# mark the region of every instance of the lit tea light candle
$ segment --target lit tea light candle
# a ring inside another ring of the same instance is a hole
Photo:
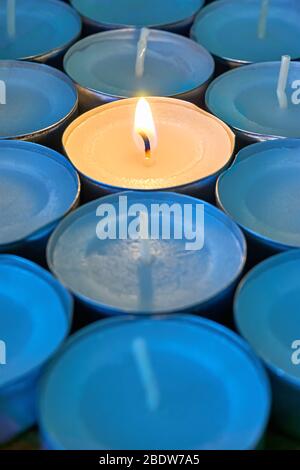
[[[14,139],[27,140],[43,144],[56,148],[61,148],[61,135],[67,126],[77,114],[78,103],[76,90],[71,80],[61,72],[47,65],[28,62],[8,61],[0,61],[0,80],[5,90],[5,103],[0,105],[0,139]]]
[[[191,197],[167,192],[124,192],[101,198],[83,206],[72,213],[61,222],[51,237],[47,249],[47,261],[52,271],[75,295],[81,306],[85,307],[85,320],[99,318],[100,314],[105,315],[135,314],[139,316],[187,311],[194,311],[226,322],[227,307],[230,302],[233,290],[245,264],[246,252],[245,240],[241,232],[231,220],[212,205]],[[170,214],[170,236],[165,238],[161,225],[156,236],[149,236],[153,233],[156,216],[162,224],[163,215],[158,212],[161,205],[176,208],[174,215]],[[143,205],[139,221],[141,232],[138,238],[129,237],[129,228],[133,218],[130,214],[136,204]],[[101,209],[110,207],[108,224],[113,227],[113,231],[116,235],[111,238],[102,235],[98,225],[101,221]],[[195,215],[199,203],[204,217]],[[175,227],[182,227],[181,236],[175,235]],[[185,204],[191,208],[189,214],[184,211]],[[193,245],[187,247],[187,242]]]
[[[129,27],[152,27],[160,29],[164,29],[183,34],[188,34],[191,25],[196,14],[203,5],[204,0],[186,0],[183,2],[174,2],[174,0],[153,0],[150,2],[147,0],[128,0],[125,2],[121,0],[116,0],[113,2],[108,2],[104,0],[71,0],[70,3],[82,15],[85,35],[109,29]]]
[[[69,339],[44,376],[39,403],[39,422],[44,448],[64,450],[138,449],[186,449],[213,449],[255,449],[262,438],[267,425],[270,407],[270,390],[265,371],[251,350],[237,335],[218,324],[189,315],[178,315],[170,318],[133,320],[119,317],[113,320],[97,322],[82,330]],[[151,391],[151,407],[145,393],[145,380]],[[141,374],[146,377],[142,381]]]
[[[147,95],[154,96],[171,96],[194,102],[199,105],[203,104],[203,96],[214,71],[214,62],[212,56],[202,47],[189,39],[163,31],[144,29],[128,29],[111,31],[90,36],[78,42],[69,50],[64,59],[64,69],[77,85],[82,110],[87,110],[99,105],[122,98]]]
[[[196,19],[191,31],[191,36],[213,54],[219,64],[231,67],[236,67],[255,62],[278,61],[284,53],[290,55],[292,59],[300,59],[300,11],[297,3],[293,0],[243,0],[242,9],[238,0],[218,0],[201,10]]]
[[[56,65],[61,65],[62,57],[70,45],[80,36],[81,28],[81,19],[77,12],[69,6],[58,0],[28,0],[24,1],[8,0],[0,2],[0,25],[6,25],[1,27],[0,31],[0,59],[4,60],[19,59],[33,60],[40,62],[54,63]]]
[[[240,333],[249,343],[255,352],[265,364],[271,379],[273,412],[272,421],[281,431],[298,439],[300,438],[300,369],[299,365],[300,347],[299,335],[300,269],[300,250],[294,250],[270,258],[257,266],[244,278],[237,292],[234,309],[236,326]]]
[[[283,56],[282,62],[274,62],[254,64],[227,72],[212,82],[206,93],[206,103],[209,110],[229,125],[235,130],[238,141],[241,145],[269,139],[292,137],[296,138],[300,137],[299,121],[300,115],[299,96],[300,64],[297,62],[290,62],[289,56]]]
[[[165,98],[148,98],[147,102],[136,99],[122,100],[99,107],[81,116],[70,125],[63,137],[63,145],[68,156],[82,176],[86,197],[91,197],[123,189],[147,190],[172,189],[213,200],[215,182],[218,174],[229,164],[234,148],[234,135],[226,125],[215,117],[187,102]],[[152,120],[156,126],[143,134],[143,129],[147,129],[147,122],[152,126]],[[134,131],[134,125],[139,115],[142,119]],[[150,108],[153,118],[149,112]]]
[[[47,271],[27,260],[12,255],[0,255],[0,312],[0,338],[5,347],[5,364],[0,363],[0,443],[8,441],[32,426],[36,422],[38,385],[44,365],[57,350],[69,332],[72,316],[73,307],[71,297],[63,286],[56,281]]]

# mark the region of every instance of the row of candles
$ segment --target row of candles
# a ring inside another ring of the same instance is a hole
[[[290,24],[296,26],[296,5],[279,2],[274,9],[267,1],[245,0],[245,9],[237,7],[236,0],[218,0],[201,10],[192,29],[192,38],[203,44],[169,32],[147,29],[155,24],[183,33],[203,1],[178,2],[178,12],[171,1],[149,12],[163,18],[148,17],[147,5],[136,13],[136,23],[129,18],[134,9],[114,5],[101,10],[95,1],[71,1],[83,17],[85,33],[130,23],[144,28],[103,32],[74,43],[63,60],[64,72],[44,64],[10,59],[29,58],[61,66],[61,55],[80,35],[81,20],[76,12],[59,0],[36,2],[35,16],[24,2],[9,2],[4,14],[9,55],[18,51],[18,29],[24,22],[48,20],[50,28],[57,28],[49,48],[35,37],[34,46],[43,46],[43,50],[30,51],[21,33],[23,51],[0,63],[1,100],[0,117],[0,191],[0,214],[4,224],[0,227],[0,305],[0,337],[7,345],[7,364],[0,371],[0,440],[5,441],[32,424],[36,418],[36,389],[42,367],[68,335],[73,311],[71,292],[76,301],[76,314],[86,321],[105,315],[117,318],[99,321],[79,331],[66,342],[44,375],[39,400],[39,423],[44,446],[52,449],[131,448],[152,449],[257,448],[268,423],[270,408],[270,390],[266,373],[253,351],[263,360],[271,377],[274,402],[273,417],[279,428],[299,438],[299,370],[289,361],[297,324],[299,251],[289,249],[299,247],[299,152],[298,107],[291,95],[297,88],[299,63],[289,61],[297,56]],[[185,252],[183,240],[145,240],[151,263],[136,255],[145,246],[130,240],[98,240],[95,233],[97,207],[102,203],[117,207],[123,194],[129,203],[197,205],[202,198],[205,212],[205,244],[201,251]],[[243,30],[257,41],[238,56],[213,48],[217,37],[227,37],[236,21],[241,39]],[[249,267],[273,254],[287,251],[258,264],[244,279],[235,295],[234,310],[236,326],[252,349],[232,331],[210,320],[228,322],[234,292],[245,266],[247,237]],[[209,84],[214,72],[214,59],[204,46],[216,57],[226,57],[229,65],[283,57],[281,61],[253,64],[222,74]],[[276,48],[272,34],[279,34],[288,27],[292,43]],[[234,158],[235,138],[234,129],[239,146],[265,140],[242,149]],[[28,259],[44,265],[46,244],[48,265],[55,277]],[[132,96],[150,93],[156,98],[140,99]],[[88,203],[77,209],[80,193]],[[34,25],[35,33],[48,30]],[[205,104],[211,114],[195,105]],[[68,159],[56,152],[63,149]],[[241,26],[249,21],[249,30]],[[222,211],[209,203],[218,203]]]

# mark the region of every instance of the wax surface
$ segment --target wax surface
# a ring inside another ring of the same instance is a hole
[[[140,36],[140,30],[116,30],[89,37],[75,44],[65,57],[64,66],[67,73],[80,85],[110,95],[126,97],[138,95],[167,96],[178,94],[196,88],[207,81],[214,71],[214,63],[212,58],[203,47],[199,47],[193,42],[180,36],[165,32],[151,30],[149,37],[144,67],[144,75],[140,78],[136,78],[135,69],[137,50],[137,46]]]
[[[239,230],[223,213],[209,204],[204,203],[205,243],[202,249],[195,251],[186,250],[187,238],[177,239],[172,235],[175,225],[183,222],[180,215],[171,218],[171,235],[169,240],[162,239],[162,231],[158,239],[148,240],[153,259],[150,267],[144,265],[141,259],[141,240],[124,239],[112,239],[100,240],[96,234],[97,223],[101,220],[95,215],[99,204],[111,204],[116,208],[117,222],[117,231],[121,220],[118,213],[119,195],[113,195],[95,201],[78,209],[60,224],[52,238],[49,246],[48,259],[53,271],[63,283],[79,296],[112,313],[116,310],[139,313],[159,313],[176,311],[200,304],[213,297],[231,284],[237,277],[244,263],[244,241]],[[146,203],[147,211],[151,212],[151,204],[182,204],[199,204],[197,199],[171,193],[146,193],[124,192],[121,194],[128,197],[128,207],[135,203]],[[183,220],[186,228],[195,228],[195,216]]]
[[[71,0],[71,4],[84,16],[103,24],[134,26],[157,26],[175,23],[192,17],[202,6],[205,0],[186,0],[183,2],[179,0],[151,0],[151,2],[147,0],[115,0],[112,2],[109,0]]]
[[[73,449],[243,449],[255,446],[266,423],[268,412],[268,390],[263,370],[250,351],[238,337],[217,324],[189,316],[180,316],[167,320],[127,320],[105,321],[91,326],[75,336],[68,343],[48,374],[43,385],[40,412],[43,434],[54,448]],[[146,342],[160,392],[161,401],[156,411],[149,411],[145,398],[145,393],[134,357],[130,346],[137,337],[142,337]]]
[[[7,9],[6,11],[7,0],[0,0],[0,59],[15,59],[35,57],[51,51],[58,48],[65,46],[72,41],[80,34],[81,24],[80,18],[77,13],[62,2],[55,0],[36,0],[16,1],[16,33],[14,37],[10,37],[7,32]]]
[[[0,146],[0,219],[4,222],[0,227],[0,245],[13,243],[28,237],[49,224],[59,219],[72,207],[77,196],[79,183],[76,173],[64,157],[53,151],[39,145],[23,142],[1,141]]]
[[[229,162],[234,146],[234,136],[228,127],[211,115],[191,104],[178,100],[163,98],[147,98],[151,107],[157,131],[157,146],[152,153],[152,165],[145,164],[145,157],[143,149],[136,144],[133,133],[135,112],[137,99],[125,100],[99,107],[83,115],[74,121],[65,132],[63,139],[63,143],[70,160],[81,173],[99,182],[112,186],[131,189],[153,189],[170,188],[199,180],[217,172]]]
[[[63,299],[66,295],[62,288],[47,272],[30,262],[17,257],[6,255],[0,255],[0,324],[1,340],[5,342],[7,346],[6,366],[1,366],[0,387],[7,385],[13,381],[19,379],[39,366],[54,352],[67,334],[69,320],[67,311]]]
[[[236,324],[239,330],[260,357],[279,372],[281,376],[286,373],[288,377],[300,378],[300,366],[294,365],[291,359],[293,351],[292,344],[299,336],[299,314],[300,292],[300,250],[294,250],[273,257],[258,266],[247,276],[236,300],[235,309]]]
[[[287,54],[295,59],[300,57],[300,6],[298,0],[271,0],[269,4],[266,27],[266,33],[264,38],[260,39],[258,35],[258,27],[262,0],[242,0],[242,5],[240,0],[219,0],[208,6],[199,13],[192,30],[192,37],[209,50],[212,54],[224,58],[249,62],[256,62],[280,60],[281,56]]]
[[[252,233],[281,244],[300,248],[300,208],[299,204],[300,196],[300,141],[291,139],[282,140],[253,145],[240,152],[237,163],[220,177],[218,185],[218,196],[221,204],[227,213],[238,223]]]
[[[35,132],[46,128],[55,124],[68,115],[72,110],[76,104],[77,98],[76,90],[66,76],[59,71],[44,65],[26,62],[4,61],[0,64],[0,80],[5,82],[6,86],[6,104],[0,104],[0,138],[20,136]]]
[[[280,62],[271,62],[250,65],[230,71],[222,75],[212,82],[206,93],[206,102],[209,110],[232,127],[252,133],[272,136],[293,137],[300,138],[300,132],[299,122],[300,116],[300,106],[292,103],[291,98],[293,92],[292,83],[300,78],[300,64],[296,62],[291,62],[286,91],[289,106],[285,109],[280,108],[276,92],[280,67]]]

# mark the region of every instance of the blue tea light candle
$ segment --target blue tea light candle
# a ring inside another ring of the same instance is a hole
[[[76,90],[71,80],[63,73],[47,65],[29,62],[9,61],[0,61],[0,139],[13,139],[28,140],[57,148],[61,148],[61,137],[64,130],[77,114],[78,99]]]
[[[79,93],[81,108],[85,110],[120,98],[136,96],[171,96],[202,104],[203,96],[214,70],[214,62],[211,56],[203,47],[184,37],[163,31],[139,29],[127,29],[106,32],[88,37],[78,42],[69,50],[64,59],[64,68],[68,75],[76,82]]]
[[[127,314],[146,315],[188,311],[194,311],[226,321],[233,290],[244,266],[246,255],[246,247],[244,237],[234,222],[213,206],[191,197],[165,192],[142,193],[134,192],[124,192],[99,199],[83,206],[64,219],[52,235],[47,248],[47,261],[52,271],[75,295],[81,305],[87,309],[86,319],[99,318],[99,314],[112,315]],[[131,222],[137,223],[142,233],[142,240],[134,234],[130,234]],[[142,228],[141,213],[147,214],[146,233]],[[100,230],[107,221],[112,232],[106,233]],[[99,215],[108,209],[108,221]],[[189,213],[185,212],[184,205],[190,206]],[[138,206],[140,214],[132,215]],[[166,227],[170,229],[169,235],[165,234]],[[180,227],[185,230],[178,233]],[[166,209],[166,220],[163,214]]]
[[[300,437],[300,336],[299,310],[300,294],[300,250],[277,255],[265,261],[253,269],[242,282],[238,290],[235,301],[235,319],[238,330],[264,362],[270,374],[273,392],[273,418],[276,424],[281,430],[298,438]]]
[[[106,0],[71,0],[70,3],[82,15],[85,28],[85,33],[91,34],[92,33],[110,29],[128,27],[152,27],[160,29],[165,29],[183,34],[187,34],[196,14],[203,5],[204,0],[185,0],[184,2],[171,0],[153,0],[150,2],[146,0],[116,0],[113,2]]]
[[[191,37],[208,49],[216,58],[221,63],[231,67],[235,67],[253,62],[278,61],[286,53],[294,59],[300,59],[300,10],[298,0],[242,0],[218,0],[201,10],[197,16],[191,32]]]
[[[203,449],[253,449],[259,444],[267,424],[270,404],[269,386],[264,370],[250,349],[238,336],[216,323],[188,315],[168,318],[135,320],[120,318],[98,322],[84,329],[71,338],[48,370],[42,382],[39,411],[39,422],[44,445],[48,449],[70,450],[139,449],[183,449],[188,450]]]
[[[0,339],[1,343],[0,370],[0,442],[5,442],[34,424],[36,420],[36,406],[37,386],[43,366],[56,351],[66,336],[70,327],[72,312],[72,303],[70,295],[49,273],[31,262],[11,255],[0,255]]]
[[[300,131],[298,123],[300,116],[300,108],[298,104],[300,68],[300,63],[294,62],[288,63],[289,59],[286,55],[281,62],[274,62],[253,64],[230,71],[220,76],[211,83],[206,93],[206,105],[210,111],[228,124],[235,130],[239,143],[242,145],[264,140],[292,137],[300,138]]]
[[[28,0],[24,1],[6,0],[1,0],[0,5],[0,60],[22,59],[59,64],[67,48],[80,36],[81,28],[81,19],[77,12],[69,6],[58,0]]]
[[[300,209],[299,205],[300,191],[299,181],[300,177],[300,141],[296,139],[282,139],[252,145],[244,149],[237,155],[234,165],[220,176],[217,185],[217,197],[219,204],[243,229],[249,239],[249,257],[257,260],[275,253],[292,248],[300,248]]]
[[[49,236],[61,218],[77,205],[80,187],[79,177],[73,167],[63,156],[52,150],[33,143],[17,141],[0,141],[0,218],[3,222],[0,227],[0,252],[13,252],[42,261],[45,254],[45,246]]]

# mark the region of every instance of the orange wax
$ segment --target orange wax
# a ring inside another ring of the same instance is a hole
[[[63,137],[63,144],[68,156],[80,173],[100,183],[118,188],[152,190],[171,188],[195,182],[218,172],[227,165],[233,153],[235,138],[229,127],[217,118],[192,104],[183,101],[170,98],[146,98],[150,105],[157,133],[156,144],[151,153],[152,165],[145,164],[145,155],[142,147],[137,144],[134,133],[134,126],[135,114],[138,98],[131,98],[110,103],[94,109],[80,116],[66,130]]]

